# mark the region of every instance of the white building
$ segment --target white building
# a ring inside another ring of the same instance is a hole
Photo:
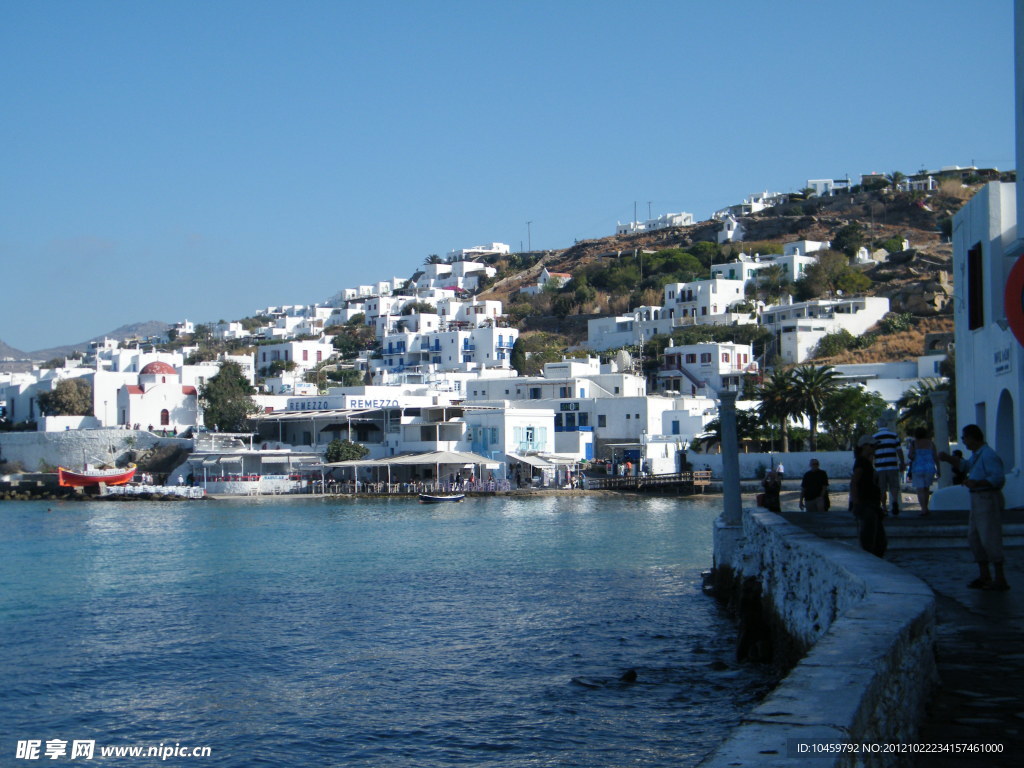
[[[802,277],[809,266],[817,262],[817,255],[805,255],[797,253],[785,254],[756,254],[752,256],[741,252],[736,261],[713,265],[711,269],[711,277],[732,280],[742,280],[746,283],[755,279],[760,272],[774,266],[783,268],[784,279],[789,282],[794,282]]]
[[[257,348],[256,356],[256,365],[261,370],[267,370],[276,362],[284,363],[283,370],[290,363],[295,363],[295,370],[306,371],[313,369],[316,365],[329,359],[334,353],[334,349],[329,341],[318,339],[316,340],[295,340],[261,346]]]
[[[152,431],[178,432],[200,423],[197,391],[195,386],[182,384],[181,375],[167,363],[154,362],[145,366],[137,375],[137,383],[123,386],[117,391],[117,423]]]
[[[760,318],[761,324],[772,331],[775,336],[777,352],[784,363],[801,363],[810,357],[820,340],[828,334],[844,330],[855,336],[862,335],[880,320],[889,310],[889,299],[882,297],[854,297],[856,298],[829,300],[822,299],[763,308]]]
[[[1007,475],[1004,495],[1008,508],[1024,507],[1024,479],[1021,468],[1024,451],[1024,431],[1021,416],[1024,399],[1024,268],[1024,243],[1016,223],[1024,219],[1024,193],[1020,192],[1021,178],[1015,183],[992,182],[981,188],[954,218],[953,240],[954,250],[953,268],[955,289],[954,314],[956,353],[957,422],[960,429],[967,424],[977,424],[985,434],[986,441],[1002,458]],[[1017,88],[1024,84],[1022,66],[1021,3],[1017,3]],[[1017,124],[1017,159],[1024,157],[1024,123],[1018,103]]]
[[[711,279],[694,281],[686,283],[670,283],[665,285],[663,313],[667,313],[670,318],[681,320],[675,325],[692,324],[728,324],[739,321],[733,310],[733,305],[745,302],[745,281],[741,279],[727,279],[715,277]]]
[[[700,343],[687,345],[669,346],[664,350],[662,367],[657,375],[659,391],[668,394],[683,394],[715,398],[717,392],[724,388],[740,388],[745,377],[757,375],[759,371],[758,364],[753,358],[752,347],[747,344],[725,343]]]
[[[449,262],[463,261],[490,255],[507,255],[511,253],[511,249],[509,245],[502,243],[495,242],[487,244],[475,246],[468,248],[452,250],[448,254],[448,258]]]
[[[637,346],[648,341],[656,335],[670,333],[673,326],[673,320],[661,307],[643,306],[622,315],[588,319],[588,334],[585,348],[597,352],[624,347]]]
[[[519,290],[521,294],[530,295],[535,295],[540,293],[550,286],[554,288],[560,288],[572,280],[572,275],[568,273],[551,272],[545,267],[543,268],[536,284],[529,286],[525,286]]]
[[[387,334],[382,343],[382,357],[370,361],[373,373],[385,372],[396,373],[412,370],[423,373],[431,371],[466,371],[483,368],[510,368],[511,351],[519,334],[518,329],[489,325],[453,330],[408,330]],[[424,324],[437,315],[422,315]]]
[[[908,391],[928,380],[942,379],[940,367],[947,356],[940,354],[922,356],[914,360],[894,362],[855,364],[842,364],[834,366],[838,378],[842,383],[859,385],[867,391],[876,393],[886,401],[888,405],[894,408],[899,399]]]
[[[695,220],[691,213],[679,212],[681,213],[667,213],[655,218],[650,219],[644,222],[632,221],[625,224],[617,223],[616,235],[625,235],[693,225]]]
[[[842,192],[848,192],[852,187],[849,177],[842,179],[808,179],[805,186],[814,190],[814,194],[820,197],[829,196],[833,196]]]
[[[713,219],[724,220],[731,217],[749,216],[771,207],[787,202],[788,196],[783,193],[765,191],[753,194],[745,198],[742,203],[726,207],[711,214]]]

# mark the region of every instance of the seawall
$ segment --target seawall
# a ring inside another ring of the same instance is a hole
[[[59,465],[72,467],[79,466],[85,461],[96,464],[106,462],[113,463],[119,460],[125,460],[135,452],[148,450],[159,444],[163,445],[172,444],[191,449],[192,440],[183,438],[163,438],[144,430],[105,429],[101,428],[50,432],[10,432],[0,434],[0,457],[5,461],[19,464],[27,471],[52,471]]]
[[[895,745],[913,743],[929,694],[937,682],[935,658],[935,598],[931,590],[920,580],[889,563],[847,545],[821,539],[763,509],[744,512],[741,527],[716,523],[714,551],[716,588],[738,598],[745,582],[748,596],[754,579],[760,588],[761,606],[788,637],[791,650],[807,653],[768,697],[762,701],[702,764],[703,768],[799,766],[888,766],[909,764],[911,755],[891,752],[816,752],[813,744]]]

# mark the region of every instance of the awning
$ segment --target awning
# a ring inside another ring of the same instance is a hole
[[[552,467],[552,463],[536,456],[525,456],[512,453],[507,454],[510,460],[526,464],[539,469],[544,469]]]
[[[493,469],[499,467],[500,463],[475,453],[452,451],[435,451],[421,454],[410,454],[373,460],[368,459],[329,463],[324,463],[324,467],[393,466],[465,465],[478,465]]]

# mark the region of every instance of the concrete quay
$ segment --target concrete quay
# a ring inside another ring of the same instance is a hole
[[[922,518],[915,500],[897,517],[887,517],[885,524],[890,547],[884,559],[923,581],[934,592],[936,600],[935,652],[939,683],[927,705],[917,741],[923,743],[1002,744],[1003,753],[919,754],[907,764],[932,767],[1017,766],[1024,764],[1024,510],[1011,510],[1004,514],[1003,527],[1007,578],[1012,587],[1009,592],[997,593],[967,588],[967,584],[978,575],[966,543],[966,512],[936,511]],[[857,548],[856,526],[846,507],[845,495],[832,494],[832,510],[820,516],[798,511],[796,494],[784,494],[782,518],[816,536]]]
[[[864,552],[858,546],[855,521],[847,510],[846,489],[834,481],[831,512],[813,515],[798,510],[798,482],[790,479],[784,486],[781,515],[755,508],[753,496],[746,496],[740,525],[719,521],[715,534],[715,573],[734,595],[742,582],[758,581],[764,609],[783,628],[795,649],[807,651],[790,673],[702,764],[704,768],[747,766],[1017,766],[1024,756],[1024,558],[1024,512],[1010,511],[1004,519],[1008,579],[1015,588],[1005,594],[968,589],[967,584],[978,574],[966,544],[966,512],[935,512],[924,518],[906,494],[904,514],[886,521],[891,546],[883,561]],[[807,751],[806,745],[860,745],[860,752]],[[890,752],[870,752],[872,745],[897,749]]]

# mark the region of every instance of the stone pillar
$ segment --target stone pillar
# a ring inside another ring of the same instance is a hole
[[[935,446],[938,452],[950,453],[950,449],[948,425],[948,391],[942,390],[933,390],[929,394],[932,405],[932,421]],[[945,462],[939,462],[937,457],[939,471],[938,488],[946,487],[952,484],[952,469],[950,464]]]
[[[718,394],[720,402],[719,411],[719,420],[721,427],[721,444],[723,475],[723,501],[724,505],[722,519],[726,525],[740,525],[742,516],[742,504],[740,488],[739,449],[736,414],[737,391],[723,389]]]

